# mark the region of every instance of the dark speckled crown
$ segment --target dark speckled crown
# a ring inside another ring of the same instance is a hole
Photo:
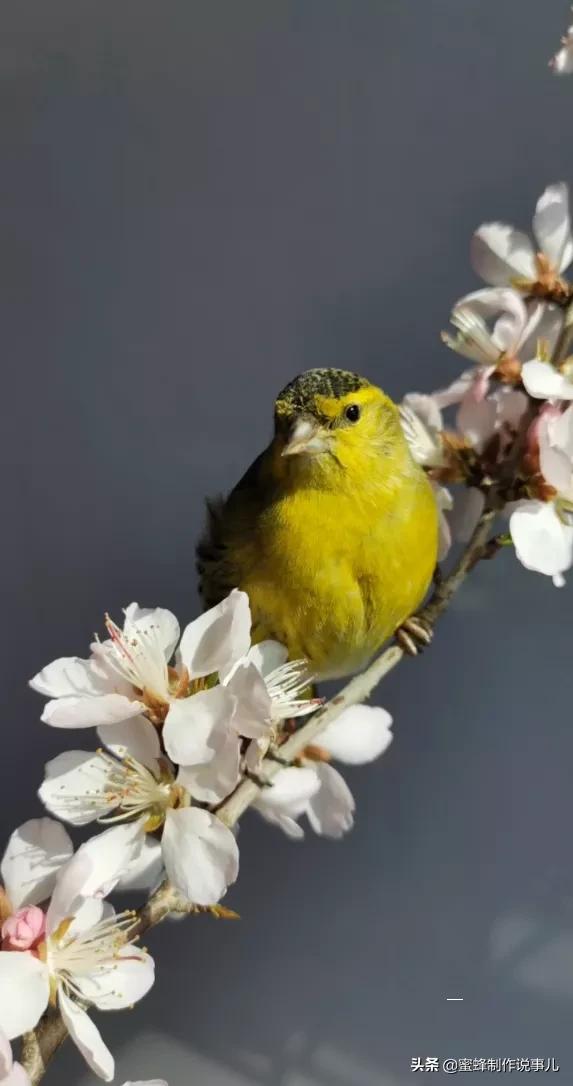
[[[299,375],[286,385],[277,398],[275,405],[276,416],[280,418],[305,411],[312,412],[315,405],[315,399],[316,395],[334,398],[340,398],[350,393],[369,386],[370,382],[358,374],[338,369],[326,368],[315,368],[307,371]]]

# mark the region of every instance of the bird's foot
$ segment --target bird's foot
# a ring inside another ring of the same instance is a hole
[[[433,631],[431,625],[424,619],[420,616],[413,615],[409,618],[397,629],[395,634],[396,640],[405,653],[412,656],[416,656],[426,647],[430,644],[433,637]]]

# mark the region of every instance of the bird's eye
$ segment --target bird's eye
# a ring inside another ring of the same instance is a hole
[[[345,409],[344,413],[347,420],[351,422],[356,422],[360,417],[360,407],[356,404],[349,404]]]

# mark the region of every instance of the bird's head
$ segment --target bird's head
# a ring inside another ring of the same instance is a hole
[[[298,376],[283,389],[275,402],[275,471],[282,475],[300,475],[335,479],[343,473],[348,477],[357,474],[363,475],[374,461],[386,456],[389,463],[408,454],[396,405],[380,389],[358,374],[337,369],[312,369]]]

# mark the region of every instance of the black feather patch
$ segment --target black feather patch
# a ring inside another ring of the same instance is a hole
[[[316,368],[299,375],[286,385],[277,398],[275,406],[276,416],[281,417],[306,411],[312,412],[316,395],[339,399],[349,393],[369,386],[370,382],[356,373],[330,368]]]

